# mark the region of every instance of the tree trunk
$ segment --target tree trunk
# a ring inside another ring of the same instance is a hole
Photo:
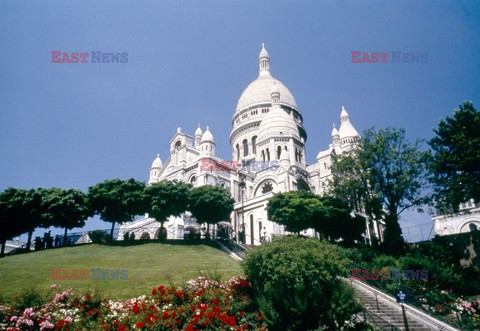
[[[63,246],[66,246],[67,240],[67,228],[65,228],[63,242]]]
[[[394,213],[390,212],[385,218],[385,232],[383,245],[385,249],[385,253],[388,253],[394,255],[401,255],[404,251],[404,245],[405,243],[402,234],[401,228],[398,221],[398,216]]]
[[[113,242],[113,235],[114,229],[116,222],[112,222],[112,226],[110,234],[110,241]]]
[[[30,251],[31,241],[31,239],[33,234],[33,230],[32,230],[28,232],[27,247],[26,247],[28,251]]]
[[[4,255],[5,248],[6,244],[6,240],[4,240],[3,242],[2,240],[1,248],[0,257],[3,257]]]

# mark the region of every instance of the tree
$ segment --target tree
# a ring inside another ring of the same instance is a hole
[[[234,200],[229,191],[222,187],[206,185],[191,189],[190,195],[190,205],[189,209],[194,217],[201,223],[207,223],[207,233],[209,233],[209,224],[216,224],[221,221],[228,220],[233,210]]]
[[[360,240],[366,229],[364,218],[357,215],[352,216],[352,210],[349,206],[349,204],[342,200],[331,196],[318,197],[320,203],[317,210],[316,210],[312,221],[311,227],[331,239],[343,239],[342,245],[351,246],[355,240]]]
[[[28,232],[27,246],[27,250],[30,250],[31,240],[34,229],[39,226],[42,226],[43,222],[42,213],[43,215],[43,205],[42,203],[45,192],[43,189],[32,189],[28,190],[12,188],[8,188],[1,194],[0,201],[0,209],[2,228],[0,239],[2,242],[2,249],[4,249],[5,241],[17,235]]]
[[[338,278],[345,270],[347,261],[339,256],[339,249],[326,241],[320,241],[313,238],[285,237],[251,250],[247,254],[243,267],[247,278],[251,281],[262,315],[268,324],[268,330],[318,330],[322,329],[331,330],[340,330],[349,320],[351,316],[361,310],[360,306],[356,301],[353,290],[349,285]]]
[[[401,253],[405,247],[399,222],[399,216],[404,210],[414,208],[421,212],[423,206],[429,202],[427,167],[428,153],[420,150],[422,140],[416,140],[413,144],[407,140],[404,129],[397,129],[388,127],[377,131],[373,128],[365,131],[363,136],[351,150],[340,155],[332,165],[332,173],[333,177],[331,185],[333,195],[349,201],[368,215],[377,220],[384,219],[386,227],[383,246],[387,252],[394,253]]]
[[[430,165],[432,176],[431,180],[435,188],[435,201],[438,208],[443,211],[458,211],[460,204],[472,199],[477,202],[480,202],[480,151],[479,147],[480,143],[480,114],[471,102],[464,101],[454,113],[452,117],[440,120],[438,128],[434,130],[436,136],[428,142],[433,151],[432,159]]]
[[[301,231],[311,228],[324,235],[332,240],[343,238],[345,245],[351,245],[353,241],[361,239],[361,235],[365,232],[365,220],[358,217],[351,217],[351,209],[347,203],[337,198],[328,196],[322,197],[311,192],[305,191],[293,191],[295,192],[280,193],[273,196],[269,201],[267,205],[267,214],[269,219],[285,226],[288,231],[299,233]]]
[[[268,219],[285,226],[287,231],[294,232],[298,234],[303,230],[305,230],[311,227],[316,212],[320,206],[319,197],[312,193],[307,191],[295,191],[293,192],[279,193],[270,198],[267,204],[267,215]]]
[[[63,245],[66,245],[67,241],[67,230],[70,230],[76,227],[82,227],[85,225],[85,221],[92,213],[88,205],[88,199],[86,194],[79,190],[73,189],[64,190],[59,188],[53,188],[47,191],[44,201],[45,218],[46,226],[64,227],[65,229],[63,241]]]
[[[8,188],[0,194],[0,235],[1,249],[0,256],[4,255],[6,241],[11,239],[16,236],[20,235],[26,231],[19,219],[22,211],[23,198],[26,191],[13,188]]]
[[[116,222],[124,223],[133,220],[134,216],[139,215],[145,212],[145,197],[144,195],[145,187],[144,183],[131,178],[127,180],[113,179],[104,181],[88,188],[88,203],[93,214],[98,214],[103,221],[112,223],[110,238],[113,241],[113,233]]]
[[[161,181],[146,188],[147,213],[161,223],[160,233],[163,237],[164,229],[164,223],[169,216],[178,216],[187,210],[189,206],[191,185],[183,182]]]

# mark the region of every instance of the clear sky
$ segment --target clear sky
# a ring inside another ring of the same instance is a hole
[[[307,162],[313,163],[318,152],[329,147],[332,123],[338,123],[341,106],[345,105],[358,132],[370,127],[404,127],[409,137],[429,139],[440,118],[450,115],[463,100],[471,100],[478,109],[480,102],[480,1],[264,1],[60,1],[56,0],[30,1],[0,0],[0,191],[11,186],[21,188],[54,187],[86,189],[97,182],[112,178],[147,180],[150,165],[158,152],[164,162],[169,154],[169,143],[179,125],[184,132],[193,133],[198,123],[209,125],[217,144],[217,155],[231,160],[231,149],[228,138],[237,101],[243,90],[258,74],[258,54],[264,41],[270,55],[272,74],[285,83],[293,94],[302,113],[307,131]],[[51,63],[51,51],[72,52],[128,52],[128,63]],[[427,53],[428,63],[352,63],[351,51],[380,52]],[[401,222],[402,226],[429,222],[430,216],[408,213]],[[108,228],[109,224],[94,220],[87,223],[89,228]]]

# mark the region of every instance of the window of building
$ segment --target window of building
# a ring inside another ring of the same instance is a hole
[[[242,143],[243,145],[243,153],[244,157],[248,156],[248,143],[247,139],[244,139]]]

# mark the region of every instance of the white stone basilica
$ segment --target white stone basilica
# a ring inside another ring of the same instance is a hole
[[[232,160],[248,166],[228,167],[218,166],[205,169],[205,164],[219,164],[226,161],[215,154],[216,142],[208,125],[204,132],[198,127],[193,136],[183,132],[179,127],[170,142],[170,155],[164,164],[158,155],[151,165],[148,185],[165,180],[190,182],[193,186],[218,185],[229,189],[236,202],[230,220],[221,223],[217,228],[230,237],[249,245],[256,245],[275,236],[284,234],[284,227],[268,220],[266,209],[268,199],[278,192],[301,190],[310,190],[320,195],[325,193],[328,180],[331,176],[330,167],[333,155],[338,154],[351,147],[354,139],[358,134],[351,123],[346,109],[342,107],[340,115],[340,126],[338,130],[334,126],[331,134],[332,142],[327,150],[318,152],[317,162],[311,165],[307,165],[305,145],[308,136],[303,125],[303,117],[292,94],[286,86],[271,75],[269,55],[263,45],[259,57],[259,72],[257,78],[247,86],[240,97],[232,121],[232,129],[230,135],[230,143],[232,147]],[[120,228],[119,239],[122,239],[125,232],[134,233],[137,239],[158,238],[160,224],[148,216],[130,223],[123,224]],[[205,230],[187,214],[180,217],[172,217],[165,223],[168,238],[181,239],[187,233]],[[381,225],[370,222],[364,237],[367,245],[374,236],[381,240]],[[247,167],[260,160],[269,166]],[[312,230],[305,233],[313,235]]]

